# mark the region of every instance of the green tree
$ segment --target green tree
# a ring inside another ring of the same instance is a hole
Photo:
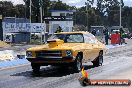
[[[4,17],[14,17],[16,13],[15,8],[12,3],[13,2],[7,1],[0,1],[0,12],[3,16]]]
[[[21,4],[19,4],[15,6],[16,14],[17,17],[22,18],[26,18],[26,10],[25,5]]]
[[[57,2],[55,1],[52,2],[51,4],[52,4],[50,9],[55,10],[69,10],[70,5],[69,7],[66,3],[61,2],[63,1],[58,0]]]
[[[34,22],[40,22],[40,6],[42,6],[43,10],[43,16],[49,16],[50,15],[49,10],[72,10],[76,9],[76,7],[67,5],[68,4],[61,2],[63,1],[58,0],[58,1],[42,0],[32,0],[32,22],[36,21]],[[29,11],[30,7],[29,9],[30,4],[30,0],[24,0],[25,3]],[[29,12],[28,14],[30,14]]]

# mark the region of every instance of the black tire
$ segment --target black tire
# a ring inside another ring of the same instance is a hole
[[[76,57],[76,59],[73,65],[74,65],[74,68],[75,72],[80,72],[82,68],[82,56],[78,54]]]
[[[86,78],[81,78],[83,79],[79,80],[80,84],[84,87],[90,85],[91,83],[90,79]]]
[[[86,84],[87,80],[88,79],[84,79],[81,84],[83,87],[87,86],[87,82]]]
[[[96,61],[93,62],[93,66],[98,67],[98,66],[102,66],[103,64],[103,52],[100,52],[98,57],[97,57]]]
[[[38,74],[40,71],[40,65],[33,63],[31,63],[32,68],[33,72],[34,73]]]
[[[62,66],[58,66],[61,72],[62,71],[67,71],[70,66],[66,65],[68,66],[64,65],[60,65]]]

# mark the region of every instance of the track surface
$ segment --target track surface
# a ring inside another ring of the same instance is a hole
[[[80,78],[81,73],[74,73],[71,69],[67,70],[63,70],[63,71],[58,68],[50,67],[51,66],[43,67],[42,66],[41,73],[39,76],[32,74],[32,70],[30,66],[31,65],[25,65],[23,66],[16,67],[4,69],[0,69],[0,88],[81,88],[81,86],[78,81],[79,76]],[[128,44],[124,47],[114,48],[116,49],[110,49],[106,55],[104,57],[104,62],[103,66],[97,67],[93,67],[91,63],[87,63],[83,64],[85,68],[85,70],[88,70],[89,74],[91,79],[106,79],[110,77],[110,76],[114,76],[119,75],[117,74],[125,71],[131,69],[132,65],[132,40],[128,40]],[[92,88],[91,86],[90,88]]]

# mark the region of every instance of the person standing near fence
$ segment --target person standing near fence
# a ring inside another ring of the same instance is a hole
[[[55,33],[63,32],[62,28],[59,26],[56,31]]]
[[[95,29],[91,32],[95,37],[96,33],[96,30]]]
[[[126,43],[124,37],[125,39],[125,33],[123,29],[121,27],[120,30],[120,39],[121,37],[120,42],[121,46],[122,44],[123,43],[128,44]]]
[[[109,35],[108,29],[105,29],[103,32],[105,36],[105,44],[108,45]]]

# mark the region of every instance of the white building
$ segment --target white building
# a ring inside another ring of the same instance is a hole
[[[49,34],[51,34],[55,33],[58,27],[60,26],[64,32],[68,32],[72,31],[73,25],[73,15],[74,11],[64,10],[53,10],[49,11],[51,12],[51,17],[45,17],[45,21],[50,21],[48,22],[49,24]]]

